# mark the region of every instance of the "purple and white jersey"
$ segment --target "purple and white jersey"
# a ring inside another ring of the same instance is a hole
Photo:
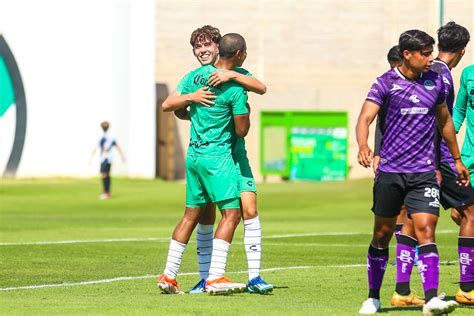
[[[445,86],[441,77],[438,73],[431,71],[424,73],[416,80],[411,80],[405,77],[398,69],[394,68],[388,71],[378,78],[371,88],[366,99],[377,104],[381,107],[379,112],[383,137],[383,141],[380,153],[380,159],[379,170],[390,173],[415,173],[436,170],[434,141],[437,106],[445,101]]]
[[[453,80],[450,69],[443,61],[437,59],[433,61],[431,69],[441,75],[445,85],[446,95],[446,102],[450,113],[452,116],[455,96],[454,85]],[[448,148],[438,129],[437,130],[437,135],[440,139],[440,162],[445,162],[453,165],[454,161]]]

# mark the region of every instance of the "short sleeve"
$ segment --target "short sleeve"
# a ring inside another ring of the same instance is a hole
[[[444,103],[446,101],[447,95],[446,85],[442,79],[442,76],[440,76],[439,83],[440,83],[440,87],[437,99],[436,104],[437,105]]]
[[[249,114],[249,112],[246,105],[248,100],[248,98],[247,91],[239,87],[234,87],[232,93],[232,97],[230,98],[231,102],[232,110],[233,115],[238,115]]]
[[[191,76],[191,72],[187,74],[180,80],[180,81],[175,89],[175,91],[180,92],[181,95],[189,93],[189,87],[188,85],[189,79]]]
[[[376,82],[373,83],[370,89],[366,98],[366,100],[371,101],[381,106],[383,105],[385,100],[387,91],[386,90],[385,86],[380,78],[377,78]]]

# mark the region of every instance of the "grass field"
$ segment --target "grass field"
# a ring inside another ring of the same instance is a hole
[[[176,314],[210,315],[235,314],[268,315],[357,315],[358,310],[367,293],[366,256],[372,227],[371,202],[371,180],[324,183],[259,184],[259,208],[263,231],[263,278],[277,286],[272,295],[239,294],[230,296],[187,295],[175,296],[160,294],[155,285],[156,275],[163,273],[171,232],[183,213],[185,184],[146,180],[113,179],[114,199],[107,201],[98,201],[99,179],[81,180],[55,179],[51,180],[38,180],[2,181],[0,189],[0,315],[102,314],[131,315],[153,314],[157,315]],[[447,212],[443,212],[438,228],[438,243],[441,259],[440,291],[452,298],[458,287],[457,242],[457,228],[450,220]],[[245,253],[243,247],[243,225],[236,232],[227,267],[228,276],[236,281],[247,282]],[[395,282],[395,268],[389,265],[382,291],[382,315],[420,315],[420,308],[392,308],[389,303]],[[190,289],[198,280],[194,236],[185,254],[178,279],[184,289]],[[422,293],[418,272],[414,271],[412,286],[418,293]],[[474,308],[458,308],[453,315],[474,315]],[[389,261],[394,262],[393,241]]]

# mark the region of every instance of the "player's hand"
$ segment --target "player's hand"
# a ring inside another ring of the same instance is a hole
[[[207,107],[214,105],[214,104],[213,100],[217,98],[217,97],[213,92],[209,91],[209,87],[203,87],[195,91],[192,95],[192,99],[194,103],[198,103]]]
[[[235,73],[234,71],[226,70],[220,70],[211,74],[209,78],[208,84],[211,86],[215,86],[226,82],[233,79],[235,77]]]
[[[371,150],[368,146],[369,145],[363,145],[359,147],[358,158],[358,160],[359,164],[366,168],[370,167],[372,163],[373,157],[373,153]]]
[[[442,175],[440,170],[438,169],[434,171],[436,172],[435,173],[437,181],[439,186],[441,186],[442,180]]]
[[[470,182],[470,175],[468,170],[460,159],[456,160],[455,161],[455,168],[458,174],[458,179],[457,181],[460,186],[468,186]]]
[[[373,161],[373,170],[375,174],[377,172],[380,160],[380,156],[379,155],[375,155],[377,156],[374,156]]]

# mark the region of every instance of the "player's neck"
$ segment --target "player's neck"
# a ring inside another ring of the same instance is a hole
[[[457,63],[457,54],[455,53],[443,52],[439,52],[437,59],[441,60],[443,62],[447,65],[449,69],[451,69],[455,67]]]
[[[407,79],[410,80],[414,80],[418,79],[421,75],[422,71],[418,71],[408,66],[404,63],[402,65],[398,67],[399,72]]]

